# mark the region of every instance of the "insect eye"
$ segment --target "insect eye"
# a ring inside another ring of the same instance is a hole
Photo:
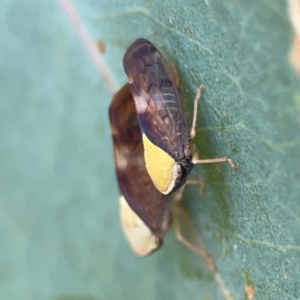
[[[176,166],[175,180],[176,182],[180,182],[182,181],[186,178],[187,174],[186,168],[180,163],[177,163]]]

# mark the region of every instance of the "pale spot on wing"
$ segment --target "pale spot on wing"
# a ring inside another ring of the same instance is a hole
[[[147,93],[142,90],[140,95],[134,95],[134,99],[136,104],[137,113],[140,114],[146,113],[145,112],[148,106],[147,100],[146,102],[147,97],[149,97]]]
[[[128,78],[129,84],[131,84],[135,81],[132,79],[132,77],[129,76]]]
[[[126,170],[126,169],[128,165],[128,161],[125,155],[123,155],[125,154],[118,151],[115,152],[116,157],[117,165],[118,170]]]
[[[164,122],[166,126],[169,126],[171,122],[170,118],[171,117],[167,116],[164,118]]]

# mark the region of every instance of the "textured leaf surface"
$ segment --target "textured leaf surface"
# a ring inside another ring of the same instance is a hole
[[[113,165],[112,147],[108,117],[108,108],[112,95],[58,4],[50,1],[2,1],[0,12],[1,54],[0,83],[1,89],[0,116],[0,160],[1,164],[0,181],[0,299],[90,299],[223,299],[203,260],[175,241],[172,233],[167,236],[164,247],[151,257],[140,259],[133,256],[120,230],[118,215],[118,194]],[[106,51],[104,58],[116,84],[120,87],[126,81],[121,61],[126,48],[136,37],[144,37],[150,40],[161,50],[171,63],[176,61],[181,77],[181,84],[188,112],[192,112],[192,102],[197,84],[201,81],[207,88],[200,103],[196,142],[202,158],[218,157],[228,155],[240,163],[240,170],[234,171],[225,164],[195,167],[192,177],[205,179],[205,194],[199,197],[196,187],[187,187],[183,203],[189,213],[206,248],[213,257],[225,285],[235,299],[247,299],[244,286],[252,284],[258,299],[300,299],[300,141],[299,106],[300,88],[299,79],[289,66],[287,57],[292,36],[284,2],[271,0],[259,1],[143,1],[83,1],[75,0],[74,4],[84,24],[94,40],[103,39]]]

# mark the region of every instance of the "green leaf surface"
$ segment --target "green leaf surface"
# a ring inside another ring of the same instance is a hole
[[[176,241],[171,231],[167,236],[163,248],[151,256],[143,259],[133,256],[119,226],[118,192],[114,168],[108,110],[112,95],[67,17],[56,1],[1,1],[0,8],[0,34],[1,38],[0,67],[0,160],[1,164],[0,181],[0,298],[13,300],[52,299],[62,300],[129,299],[159,300],[174,299],[223,299],[203,259]],[[94,41],[101,39],[105,42],[104,59],[116,85],[120,88],[126,81],[121,60],[127,46],[138,37],[147,38],[158,47],[171,63],[175,62],[180,73],[182,90],[187,110],[191,113],[197,84],[202,82],[206,89],[200,101],[196,143],[202,158],[228,156],[240,163],[240,170],[234,171],[226,164],[196,166],[191,176],[205,180],[204,196],[200,196],[196,187],[187,186],[183,202],[207,250],[212,256],[224,284],[234,299],[246,299],[245,286],[252,285],[257,299],[300,299],[300,140],[299,107],[300,87],[299,80],[287,61],[293,31],[288,20],[286,3],[278,0],[144,1],[75,0],[74,4],[83,25]]]

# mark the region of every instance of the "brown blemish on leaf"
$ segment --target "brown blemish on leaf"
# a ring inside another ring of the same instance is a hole
[[[193,35],[193,32],[189,29],[191,28],[186,28],[186,30],[190,37],[194,36]]]
[[[100,53],[104,54],[105,52],[105,45],[103,40],[98,40],[97,43],[97,47]]]

